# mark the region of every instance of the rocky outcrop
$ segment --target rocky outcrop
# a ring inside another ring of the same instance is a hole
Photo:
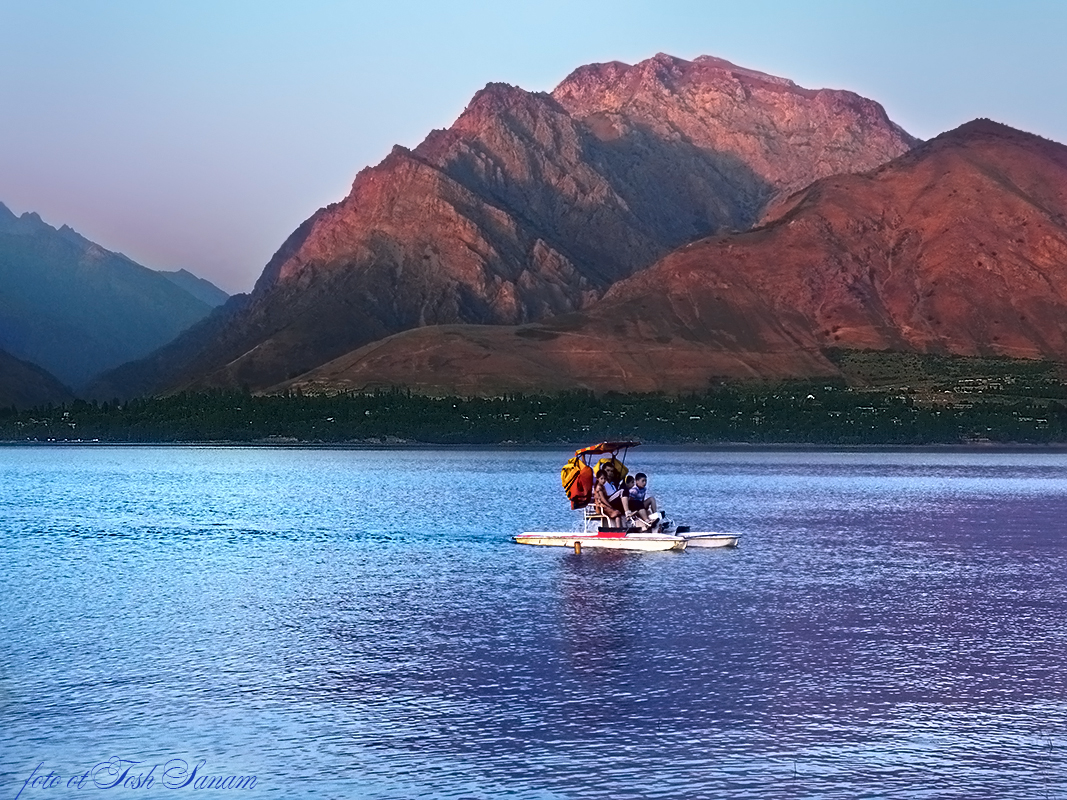
[[[247,303],[212,322],[208,347],[189,346],[199,333],[154,357],[152,365],[132,365],[109,377],[113,386],[150,385],[153,389],[245,385],[257,390],[303,373],[358,346],[406,329],[454,323],[517,324],[584,309],[616,282],[644,268],[679,245],[709,234],[751,227],[769,201],[779,193],[831,173],[868,169],[906,151],[915,141],[888,119],[879,105],[848,92],[803,89],[792,83],[709,58],[686,61],[661,55],[633,67],[616,63],[579,68],[549,96],[493,83],[477,94],[451,129],[433,132],[414,150],[397,147],[382,163],[359,173],[347,198],[316,213],[289,238],[265,269]],[[144,381],[146,368],[162,379]]]
[[[691,62],[662,54],[633,66],[617,62],[579,67],[551,93],[560,104],[605,140],[623,139],[634,125],[645,128],[662,140],[684,141],[717,159],[716,167],[724,177],[740,188],[748,171],[758,176],[775,194],[796,190],[828,175],[866,171],[897,156],[918,142],[888,118],[882,105],[847,91],[827,89],[809,90],[786,79],[743,68],[716,57],[700,56]],[[748,212],[755,215],[735,228],[749,228],[767,195],[754,197]]]
[[[870,173],[829,177],[775,203],[757,228],[747,233],[707,238],[679,249],[652,267],[616,284],[599,303],[585,311],[532,325],[494,328],[463,326],[407,332],[359,349],[279,387],[316,391],[401,386],[437,393],[485,394],[581,387],[602,391],[696,391],[719,379],[811,377],[836,373],[836,368],[821,355],[825,347],[1048,359],[1067,364],[1067,147],[983,119],[942,135]]]

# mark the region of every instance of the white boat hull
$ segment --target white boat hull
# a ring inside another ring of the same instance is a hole
[[[734,547],[738,546],[741,534],[733,533],[699,532],[689,533],[680,534],[685,538],[688,548],[703,548]]]
[[[526,532],[513,538],[517,543],[531,545],[568,547],[576,550],[576,544],[583,548],[641,551],[685,550],[688,541],[684,537],[662,534],[639,534],[604,536],[593,534],[546,532]]]

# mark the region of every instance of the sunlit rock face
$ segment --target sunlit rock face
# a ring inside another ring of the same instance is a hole
[[[585,309],[613,285],[686,243],[708,235],[751,228],[774,197],[826,175],[870,169],[908,150],[916,141],[889,120],[880,105],[848,92],[804,89],[790,82],[706,57],[688,61],[660,55],[636,65],[600,64],[579,68],[549,95],[493,83],[478,93],[450,129],[432,132],[414,151],[398,147],[377,166],[360,171],[347,198],[316,213],[293,233],[266,267],[248,302],[234,302],[217,318],[148,361],[117,372],[110,382],[147,390],[185,386],[238,385],[263,388],[305,372],[360,345],[409,328],[453,323],[518,324]]]
[[[476,394],[582,387],[603,391],[698,391],[717,379],[811,377],[836,373],[822,353],[826,347],[1039,358],[1067,363],[1067,147],[987,120],[977,120],[953,130],[866,174],[831,176],[771,204],[757,228],[741,234],[712,236],[679,248],[653,266],[613,286],[600,301],[581,312],[519,327],[456,326],[407,332],[345,355],[284,386],[311,389],[405,385],[431,392]]]
[[[803,88],[789,80],[742,68],[715,57],[702,56],[691,62],[661,54],[632,67],[618,62],[581,67],[558,86],[552,96],[596,135],[605,140],[624,138],[634,126],[650,130],[662,141],[687,142],[715,161],[718,171],[754,202],[745,211],[756,214],[769,195],[758,191],[749,176],[774,193],[797,190],[824,176],[869,170],[903,153],[918,142],[889,119],[880,104],[847,91]],[[735,228],[748,228],[756,217],[740,218]]]
[[[976,119],[867,174],[829,177],[770,206],[758,229],[745,236],[713,238],[682,249],[657,265],[657,273],[635,277],[632,285],[616,287],[606,299],[621,304],[664,284],[676,287],[703,285],[703,296],[725,298],[747,290],[760,298],[760,305],[781,319],[787,310],[804,321],[805,333],[821,346],[907,350],[968,355],[994,355],[1067,361],[1067,147],[987,120]]]

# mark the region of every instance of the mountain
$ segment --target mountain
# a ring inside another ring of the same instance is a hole
[[[977,356],[1004,356],[1067,362],[1067,147],[987,120],[976,120],[938,137],[872,172],[828,177],[771,205],[758,227],[746,233],[705,238],[677,250],[651,267],[616,285],[590,309],[537,324],[507,327],[454,326],[405,332],[357,350],[277,388],[360,389],[397,385],[438,393],[481,394],[580,387],[602,391],[696,391],[719,379],[808,377],[837,374],[837,368],[822,354],[827,347]]]
[[[217,307],[225,303],[229,296],[226,292],[219,288],[209,281],[199,277],[184,269],[174,271],[157,270],[158,273],[193,296],[212,308]]]
[[[163,276],[134,262],[125,256],[108,251],[65,226],[57,230],[32,212],[16,217],[7,207],[0,203],[0,347],[16,357],[40,365],[68,385],[77,388],[101,372],[154,350],[209,314],[211,307]]]
[[[870,169],[908,150],[917,141],[891,122],[880,105],[847,91],[805,89],[791,82],[708,57],[687,61],[662,54],[633,66],[615,62],[578,68],[549,95],[489,83],[448,130],[433,131],[414,151],[398,146],[378,165],[359,172],[346,199],[316,212],[294,232],[268,264],[247,301],[229,303],[212,320],[141,363],[124,366],[107,377],[100,391],[121,394],[188,387],[245,385],[257,390],[298,375],[354,348],[406,329],[450,323],[515,324],[580,310],[599,298],[611,285],[652,264],[673,249],[702,236],[751,227],[773,197],[827,175]]]
[[[74,397],[71,391],[45,370],[31,363],[17,359],[0,349],[0,408],[14,407],[24,409],[40,405],[57,404],[72,401]]]

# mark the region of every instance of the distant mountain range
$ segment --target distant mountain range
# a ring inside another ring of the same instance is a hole
[[[705,238],[680,248],[650,268],[616,284],[603,299],[586,310],[523,326],[449,326],[408,331],[356,350],[276,388],[308,391],[406,386],[429,393],[490,394],[584,388],[600,391],[699,391],[720,380],[792,378],[841,375],[825,354],[829,348],[1025,358],[1067,363],[1067,147],[987,120],[977,120],[940,136],[871,172],[825,178],[773,204],[755,229],[745,233]]]
[[[397,147],[380,165],[360,171],[347,198],[314,214],[289,237],[265,269],[250,297],[232,299],[205,321],[148,358],[113,371],[93,388],[104,396],[220,386],[244,386],[260,391],[304,374],[354,349],[406,329],[456,323],[519,324],[586,308],[611,287],[680,246],[704,236],[751,228],[773,199],[831,174],[869,170],[909,150],[917,141],[888,119],[881,105],[846,91],[803,89],[792,82],[707,57],[689,61],[660,55],[633,66],[616,62],[579,68],[548,95],[492,83],[479,93],[450,129],[431,133],[414,151]]]
[[[42,221],[36,213],[14,214],[0,202],[0,347],[13,357],[38,365],[66,385],[78,389],[103,371],[148,354],[209,314],[227,296],[214,286],[186,272],[159,273],[139,265],[123,255],[108,251],[66,226],[57,229]]]
[[[217,307],[225,303],[229,295],[209,281],[199,277],[184,269],[174,271],[157,270],[158,273],[193,296],[212,308]]]
[[[579,68],[549,95],[493,83],[477,94],[451,129],[431,132],[414,151],[397,147],[380,165],[359,172],[347,198],[314,214],[291,234],[265,268],[251,294],[235,296],[152,353],[108,371],[86,390],[102,398],[215,387],[242,387],[261,392],[365,390],[401,385],[432,394],[489,395],[585,388],[603,392],[697,392],[718,381],[841,376],[834,353],[844,349],[1041,359],[1067,363],[1067,146],[979,119],[922,144],[899,128],[877,103],[846,91],[811,90],[707,56],[688,61],[661,55],[636,65],[600,64]]]

